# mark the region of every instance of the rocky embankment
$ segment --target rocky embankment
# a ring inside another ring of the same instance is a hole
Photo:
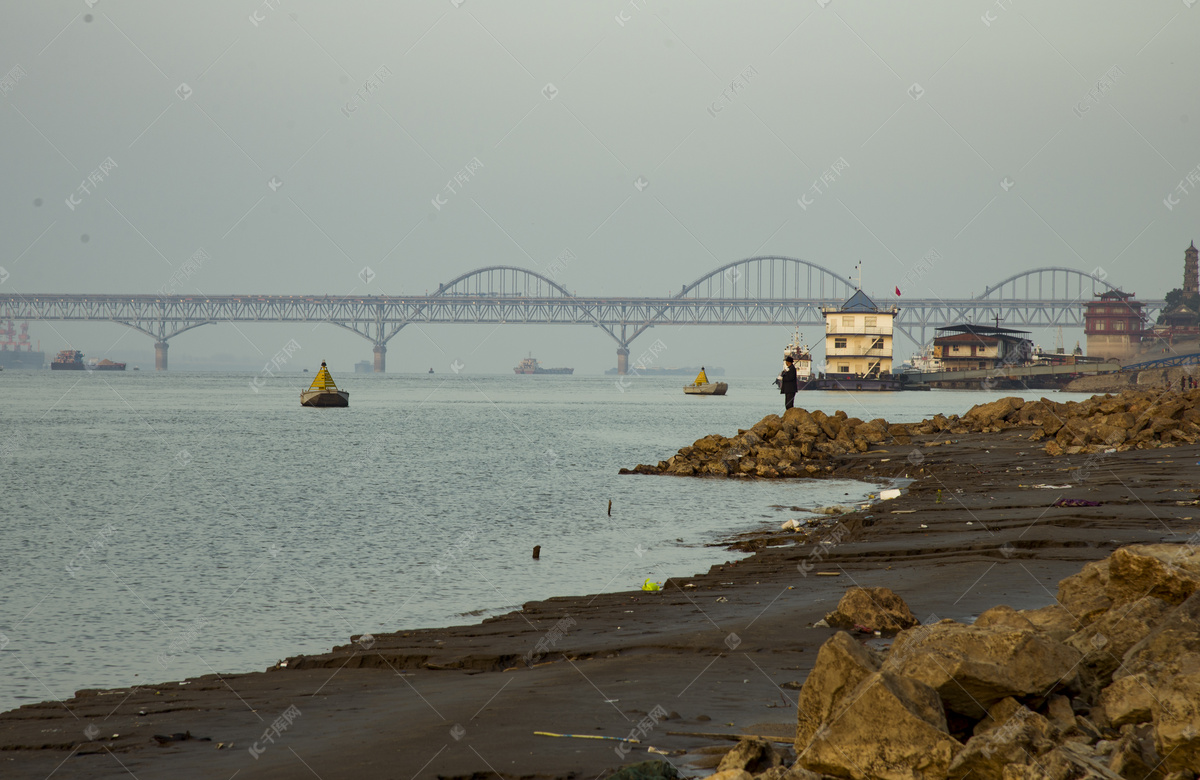
[[[632,469],[621,469],[622,474],[665,474],[687,476],[752,477],[770,478],[815,476],[833,470],[842,456],[867,450],[876,445],[914,445],[914,437],[922,437],[923,446],[930,446],[929,435],[987,433],[1017,428],[1030,428],[1030,441],[1044,441],[1045,452],[1050,455],[1098,453],[1173,446],[1200,442],[1200,389],[1187,392],[1129,389],[1117,395],[1094,396],[1084,401],[1057,402],[1046,398],[1031,402],[1013,396],[973,407],[965,415],[938,415],[917,423],[890,423],[882,418],[864,421],[839,410],[832,415],[794,407],[782,416],[769,415],[731,438],[712,433],[655,465],[641,464]]]
[[[1182,379],[1186,382],[1196,376],[1195,372],[1186,368],[1171,368],[1169,369],[1149,369],[1129,371],[1122,370],[1118,372],[1078,377],[1067,384],[1063,389],[1069,392],[1104,393],[1119,393],[1129,389],[1159,391],[1180,389]]]
[[[822,778],[960,780],[1074,780],[1081,778],[1192,780],[1200,769],[1200,553],[1194,545],[1131,545],[1059,582],[1057,604],[1030,611],[997,606],[981,614],[972,625],[948,620],[919,626],[905,604],[885,588],[852,588],[827,620],[831,625],[851,623],[859,633],[875,634],[906,625],[887,650],[875,650],[850,633],[841,630],[824,643],[799,696],[794,762],[790,767],[772,745],[760,739],[745,740],[726,756],[712,780],[817,780]]]

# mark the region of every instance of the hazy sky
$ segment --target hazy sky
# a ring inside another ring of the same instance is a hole
[[[155,292],[199,249],[208,257],[180,293],[420,294],[472,268],[502,263],[544,271],[564,251],[576,257],[556,277],[579,295],[663,295],[735,259],[761,254],[801,257],[847,275],[861,258],[867,292],[888,292],[929,251],[943,258],[905,296],[965,296],[1019,270],[1049,265],[1106,270],[1112,283],[1151,299],[1180,284],[1183,250],[1200,232],[1200,74],[1196,56],[1200,16],[1194,0],[1031,3],[967,1],[883,4],[838,0],[745,3],[606,0],[588,3],[465,0],[319,3],[302,0],[166,3],[95,0],[38,4],[7,0],[0,35],[0,72],[8,74],[0,100],[0,261],[3,292]],[[506,371],[530,350],[545,363],[595,373],[615,364],[614,342],[593,327],[441,326],[406,329],[389,344],[389,371],[443,369],[456,357],[472,372]],[[370,343],[332,326],[215,325],[192,330],[171,342],[174,367],[220,355],[256,365],[294,337],[314,364],[326,355],[342,366],[370,356]],[[775,372],[786,328],[692,328],[651,330],[670,347],[662,363],[723,365],[735,373]],[[120,325],[34,324],[34,335],[48,353],[70,344],[92,355],[146,361],[152,340]],[[812,184],[838,165],[818,194]]]

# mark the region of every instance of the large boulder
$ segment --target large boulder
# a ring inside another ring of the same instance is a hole
[[[1108,559],[1087,563],[1081,571],[1060,581],[1057,593],[1057,602],[1075,619],[1084,625],[1091,623],[1111,607],[1112,603],[1106,592],[1109,575]]]
[[[1105,588],[1106,595],[1114,605],[1126,604],[1147,596],[1156,597],[1170,604],[1180,604],[1200,588],[1200,551],[1191,545],[1158,544],[1154,545],[1133,545],[1116,550],[1108,559],[1108,578]]]
[[[936,692],[921,682],[885,672],[869,675],[845,699],[844,705],[818,730],[809,744],[798,755],[797,764],[808,770],[855,780],[913,780],[945,777],[950,763],[963,745],[948,734],[944,710]]]
[[[1192,656],[1186,664],[1192,667],[1189,671],[1159,680],[1151,707],[1154,729],[1155,745],[1159,755],[1164,756],[1164,768],[1168,771],[1187,771],[1194,772],[1200,769],[1200,657]]]
[[[1013,397],[1006,397],[993,402],[976,405],[963,416],[974,427],[985,427],[994,425],[998,421],[1003,420],[1011,413],[1022,408],[1025,404],[1024,399]]]
[[[822,724],[829,721],[838,705],[865,679],[880,669],[881,659],[875,651],[862,645],[845,632],[838,632],[824,643],[819,650],[814,666],[801,688],[798,705],[795,749],[798,754],[804,750]]]
[[[1170,609],[1167,603],[1155,597],[1147,596],[1124,606],[1111,609],[1084,629],[1068,638],[1064,643],[1079,651],[1083,657],[1079,666],[1079,689],[1089,700],[1095,700],[1101,690],[1111,682],[1113,673],[1120,667],[1124,655],[1137,643],[1147,636]]]
[[[948,775],[951,780],[1005,780],[1005,766],[1029,766],[1032,757],[1052,748],[1056,730],[1046,718],[1028,709],[1011,697],[1000,701],[989,710],[989,727],[969,739],[950,765]]]
[[[756,738],[742,739],[731,751],[724,756],[718,767],[718,773],[730,770],[743,770],[753,775],[757,775],[782,764],[781,758],[773,745],[765,740]]]
[[[1144,672],[1123,677],[1113,682],[1101,692],[1097,706],[1091,713],[1098,723],[1113,728],[1119,728],[1127,724],[1136,724],[1150,721],[1152,717],[1152,708],[1155,695],[1151,688],[1151,682]]]
[[[919,622],[903,599],[886,587],[863,588],[855,586],[848,589],[839,602],[836,610],[826,615],[825,620],[831,627],[875,631],[894,632],[913,627]]]
[[[1121,667],[1113,673],[1114,680],[1143,672],[1156,689],[1162,686],[1160,680],[1179,673],[1190,673],[1190,664],[1200,657],[1200,593],[1194,595],[1164,616],[1153,630],[1125,653]]]
[[[935,689],[950,710],[977,719],[985,716],[987,707],[1008,696],[1048,695],[1055,687],[1071,682],[1075,667],[1082,655],[1078,651],[1052,639],[1038,630],[991,626],[979,627],[944,621],[935,625],[903,632],[896,639],[882,669],[919,680]]]
[[[1020,611],[1020,615],[1030,621],[1034,627],[1058,641],[1062,641],[1067,638],[1082,627],[1082,623],[1061,605],[1056,603],[1037,609]]]

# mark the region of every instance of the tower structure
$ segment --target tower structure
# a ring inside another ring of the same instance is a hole
[[[1185,250],[1185,258],[1184,275],[1182,289],[1185,296],[1195,296],[1200,290],[1197,283],[1200,282],[1200,275],[1198,275],[1198,251],[1193,241],[1187,250]]]

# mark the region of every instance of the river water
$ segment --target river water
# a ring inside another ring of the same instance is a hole
[[[769,378],[730,379],[726,397],[684,397],[682,377],[626,378],[573,376],[378,375],[334,374],[352,396],[349,410],[300,408],[297,394],[312,376],[197,373],[4,371],[0,376],[7,400],[0,412],[0,680],[0,709],[71,696],[76,689],[150,683],[208,673],[258,671],[291,654],[323,651],[357,634],[471,622],[545,597],[635,589],[645,580],[698,573],[735,555],[708,545],[727,535],[803,515],[773,505],[815,507],[863,499],[872,486],[859,483],[803,480],[768,482],[617,476],[619,467],[654,463],[709,432],[730,435],[783,406]],[[806,393],[797,400],[808,408],[900,422],[964,410],[1003,394],[935,391],[920,393]],[[541,560],[531,560],[532,546],[541,545]]]

